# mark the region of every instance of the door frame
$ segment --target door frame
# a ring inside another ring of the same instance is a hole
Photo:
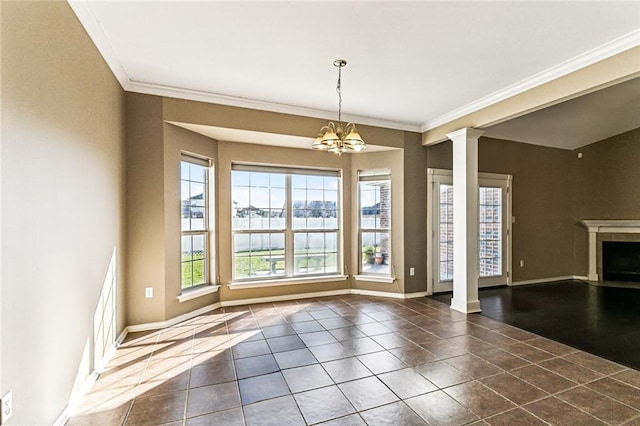
[[[503,227],[503,263],[506,280],[497,281],[489,277],[482,286],[479,282],[479,287],[488,287],[494,285],[507,285],[511,286],[512,280],[511,272],[512,268],[511,262],[512,240],[512,175],[480,172],[478,176],[478,186],[501,187],[505,189],[505,196],[503,200],[503,215],[502,219]],[[435,256],[437,248],[435,246],[438,241],[435,234],[436,230],[435,222],[438,211],[435,201],[439,200],[435,190],[436,185],[441,183],[452,184],[453,174],[452,170],[432,168],[427,168],[428,183],[427,204],[427,234],[428,238],[427,251],[427,294],[433,294],[436,281],[436,274],[440,271],[436,264],[437,256]]]

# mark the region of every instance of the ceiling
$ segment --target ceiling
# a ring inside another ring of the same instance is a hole
[[[348,121],[422,132],[453,118],[461,111],[469,111],[562,75],[640,45],[640,2],[572,2],[383,1],[375,2],[337,1],[329,2],[307,1],[110,1],[68,0],[77,15],[125,90],[332,119],[336,118],[337,103],[335,58],[344,58],[349,62],[342,74],[343,114]],[[595,136],[582,135],[565,144],[562,134],[540,134],[540,127],[530,140],[525,131],[535,119],[551,124],[555,113],[537,113],[489,128],[488,135],[570,149]],[[611,109],[629,104],[628,94],[638,97],[637,83],[630,92],[619,90],[605,99]],[[619,133],[620,122],[606,123],[601,120],[598,126],[612,134]],[[583,120],[579,129],[593,120]],[[619,115],[611,110],[605,116]]]

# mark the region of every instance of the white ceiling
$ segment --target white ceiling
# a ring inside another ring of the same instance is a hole
[[[343,71],[343,110],[347,120],[421,132],[452,118],[463,108],[468,111],[511,94],[567,73],[640,44],[640,2],[571,2],[451,1],[428,2],[282,1],[110,1],[68,0],[125,90],[156,94],[326,118],[335,118],[337,107],[335,58],[345,58],[349,63]]]

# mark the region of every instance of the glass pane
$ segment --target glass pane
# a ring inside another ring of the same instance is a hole
[[[250,250],[250,234],[234,234],[234,253],[237,255],[245,253],[246,255]]]
[[[303,254],[307,254],[309,246],[308,245],[308,233],[294,233],[294,255]]]
[[[285,188],[286,186],[286,176],[283,174],[271,174],[270,177],[270,184],[271,188]]]
[[[205,207],[191,207],[190,212],[191,215],[190,230],[196,230],[194,231],[202,230],[206,230],[205,221]]]
[[[306,183],[308,189],[320,189],[320,190],[324,189],[324,180],[322,176],[307,176]]]
[[[306,220],[307,211],[305,210],[294,209],[293,212],[292,225],[293,229],[303,229],[307,228],[307,218]]]
[[[193,283],[192,272],[192,263],[190,262],[184,262],[186,263],[182,263],[182,288],[184,288],[191,287]]]
[[[325,250],[325,242],[323,233],[309,233],[308,236],[308,241],[309,253],[323,253]]]
[[[479,225],[480,277],[502,276],[502,219],[501,215],[502,205],[502,188],[480,187],[479,192]]]
[[[362,244],[361,251],[362,255],[361,272],[365,273],[390,274],[391,255],[390,244],[390,236],[388,232],[362,232],[361,236]]]
[[[203,259],[204,260],[194,260],[192,263],[192,268],[193,272],[192,275],[193,285],[199,285],[205,283],[206,271],[205,267],[207,262]]]
[[[269,189],[264,187],[254,187],[252,186],[250,190],[250,206],[256,208],[257,208],[258,212],[260,208],[269,208],[270,204],[270,198]]]
[[[205,243],[206,239],[204,235],[192,235],[193,257],[194,260],[203,259],[206,257],[206,247]]]
[[[329,253],[325,255],[325,272],[328,273],[337,273],[338,271],[338,257],[337,253]]]
[[[307,186],[306,181],[307,180],[306,176],[300,175],[292,175],[291,177],[292,187],[294,190],[297,189],[306,189]]]
[[[254,172],[250,172],[250,186],[254,187],[269,188],[270,173]]]
[[[336,190],[336,192],[339,188],[339,178],[337,177],[330,177],[326,176],[325,178],[324,176],[324,186],[325,190]]]
[[[232,204],[234,208],[240,208],[247,209],[250,205],[250,192],[248,187],[234,186],[232,190]]]
[[[234,171],[236,170],[232,171],[232,185],[235,186],[249,186],[250,182],[250,172],[242,171]]]
[[[270,193],[270,207],[275,208],[284,209],[286,206],[286,193],[285,189],[277,188],[271,188]]]
[[[192,260],[192,251],[191,236],[182,236],[181,248],[182,256],[182,260],[183,262]]]
[[[180,165],[181,167],[181,180],[189,180],[189,165],[190,163],[183,161],[182,160]]]
[[[200,165],[192,164],[191,165],[191,173],[190,171],[192,181],[203,183],[207,182],[207,180],[208,168]]]

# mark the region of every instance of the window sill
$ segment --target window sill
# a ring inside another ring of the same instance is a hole
[[[195,289],[185,290],[176,298],[182,303],[205,295],[217,292],[221,286],[218,285],[207,285]]]
[[[395,277],[387,276],[364,275],[363,275],[354,275],[353,278],[357,281],[379,282],[384,283],[391,283],[395,282],[396,278]]]
[[[286,278],[284,279],[264,280],[254,281],[232,282],[227,285],[230,289],[242,289],[266,287],[276,286],[304,284],[330,282],[333,282],[346,280],[349,277],[346,275],[324,275],[320,276],[306,277]]]

